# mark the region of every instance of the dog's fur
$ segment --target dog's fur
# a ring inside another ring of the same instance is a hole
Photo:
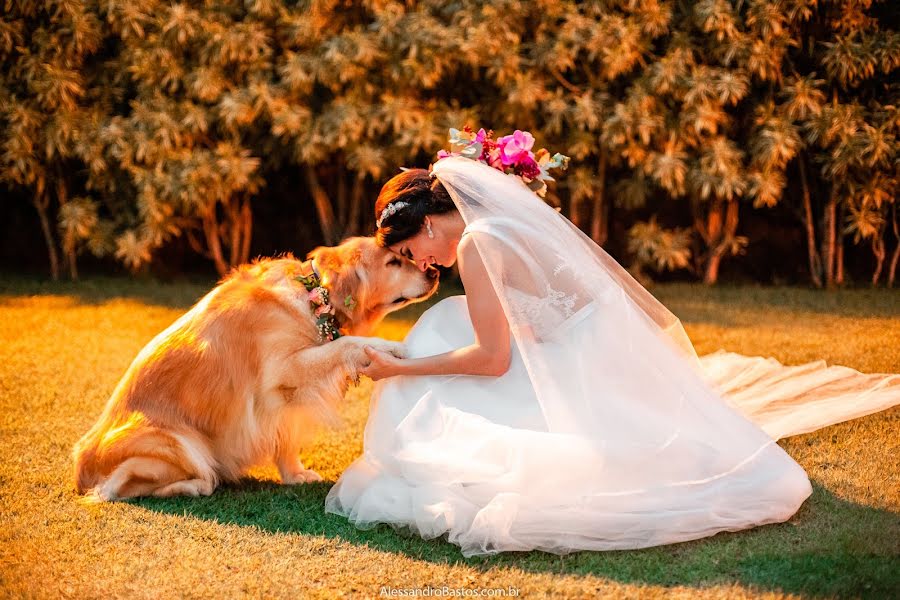
[[[368,345],[402,356],[402,344],[365,336],[387,313],[430,296],[437,287],[436,272],[422,273],[411,261],[400,259],[376,245],[373,238],[351,238],[335,248],[321,247],[310,253],[336,310],[344,335],[331,342],[320,342],[305,287],[293,278],[310,272],[310,266],[290,256],[262,260],[236,269],[183,316],[156,337],[138,354],[111,396],[98,422],[74,447],[76,490],[100,501],[142,496],[210,495],[220,481],[235,481],[249,467],[273,459],[285,484],[320,480],[320,476],[303,465],[297,453],[317,423],[336,423],[335,407],[344,396],[350,378],[358,380],[358,370],[368,362],[362,347]],[[348,294],[356,301],[348,307],[343,301]]]

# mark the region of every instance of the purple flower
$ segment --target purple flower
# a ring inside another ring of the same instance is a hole
[[[498,141],[501,151],[501,157],[504,165],[513,165],[529,155],[535,140],[529,132],[524,132],[520,130],[515,130],[514,134],[501,137]]]

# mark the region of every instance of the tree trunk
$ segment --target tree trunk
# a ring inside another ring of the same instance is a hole
[[[38,213],[50,263],[51,278],[56,282],[59,278],[59,261],[55,241],[53,237],[47,212],[49,205],[49,198],[46,193],[40,192],[34,196],[33,203]]]
[[[876,260],[876,266],[872,276],[872,286],[874,287],[878,285],[886,254],[884,240],[880,235],[878,235],[872,238],[872,250]]]
[[[364,193],[364,176],[360,175],[355,178],[352,190],[350,208],[345,231],[345,235],[357,235],[361,230],[360,219],[362,208]]]
[[[823,271],[825,284],[828,289],[833,288],[835,284],[835,258],[836,238],[835,234],[836,224],[836,200],[837,192],[833,187],[831,193],[825,206],[823,218],[823,227],[822,246],[821,251]]]
[[[844,203],[839,206],[839,215],[836,221],[835,228],[836,245],[835,256],[835,284],[841,287],[844,283],[844,239],[845,235],[843,231],[844,215]]]
[[[74,246],[71,246],[66,249],[66,256],[68,264],[70,277],[73,281],[77,281],[79,279],[78,275],[77,264],[77,257],[76,252]]]
[[[707,241],[707,245],[711,248],[715,247],[720,241],[722,237],[722,232],[724,217],[724,203],[721,199],[717,198],[712,201],[710,210],[707,214],[705,229],[705,234]]]
[[[569,210],[569,218],[578,228],[583,230],[583,219],[581,214],[583,198],[579,198],[575,199],[574,198],[570,199]]]
[[[705,248],[710,247],[710,239],[706,227],[706,221],[707,215],[702,214],[701,201],[695,196],[691,194],[690,201],[690,208],[693,220],[693,227],[700,239],[699,241],[692,235],[692,250],[691,254],[692,268],[692,272],[699,273],[705,269],[706,259],[704,255]]]
[[[598,245],[602,246],[606,241],[608,234],[608,228],[605,217],[605,180],[607,161],[607,155],[605,150],[601,149],[598,166],[597,183],[597,192],[594,199],[592,214],[591,233],[591,237]]]
[[[227,208],[229,224],[229,237],[230,249],[229,267],[234,267],[249,262],[250,243],[252,235],[252,212],[249,198],[245,196]]]
[[[342,229],[344,235],[348,235],[351,228],[349,218],[348,197],[347,182],[346,180],[347,170],[344,166],[343,160],[341,160],[338,170],[337,180],[337,222]]]
[[[895,246],[889,266],[887,286],[891,288],[893,287],[895,280],[898,263],[900,260],[900,227],[898,227],[897,214],[897,201],[895,200],[892,205],[892,228],[897,245]]]
[[[815,225],[811,203],[811,199],[805,166],[804,157],[801,155],[798,159],[801,180],[804,210],[804,219],[807,237],[807,246],[810,275],[814,286],[818,288],[822,288],[822,268],[820,256],[816,248],[815,229]]]
[[[229,267],[233,267],[239,264],[240,256],[242,245],[243,225],[240,216],[240,207],[234,205],[235,200],[233,198],[226,206],[229,235]]]
[[[704,271],[704,276],[703,283],[709,285],[713,285],[717,282],[719,267],[726,247],[720,243],[709,253]]]
[[[61,247],[68,268],[70,280],[78,281],[77,258],[77,239],[63,239]],[[63,207],[68,201],[68,190],[65,175],[61,165],[57,163],[55,183],[57,198],[57,207]]]
[[[332,206],[327,194],[320,184],[314,168],[307,164],[305,168],[311,192],[312,192],[326,246],[336,244],[339,238],[334,217]]]
[[[251,206],[249,198],[245,198],[241,210],[241,217],[243,233],[241,250],[239,255],[241,264],[249,262],[250,258],[250,251],[252,236],[252,230],[253,222]]]
[[[216,205],[214,204],[207,209],[203,217],[203,225],[208,247],[216,268],[220,276],[226,275],[229,269],[224,257],[219,236],[219,226],[216,217]]]
[[[724,210],[721,201],[717,201],[715,207],[711,212],[707,232],[715,232],[715,237],[711,237],[715,244],[710,251],[704,271],[704,283],[708,285],[716,284],[720,264],[737,230],[739,211],[739,205],[737,200],[733,199],[725,202]]]

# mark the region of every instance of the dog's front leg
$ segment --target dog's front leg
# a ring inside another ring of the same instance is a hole
[[[369,346],[377,350],[389,353],[398,358],[404,358],[408,355],[404,343],[391,341],[376,337],[350,336],[345,336],[336,341],[345,340],[349,347],[344,358],[348,368],[348,373],[356,385],[359,383],[360,376],[358,372],[370,362],[364,351],[365,346]]]
[[[317,382],[328,388],[345,383],[348,378],[359,384],[359,371],[371,362],[363,349],[368,346],[404,359],[407,355],[404,343],[391,341],[376,337],[354,336],[347,335],[324,344],[303,350],[298,356],[301,372],[313,372],[317,374]]]
[[[360,369],[367,365],[369,360],[364,351],[364,346],[371,346],[399,357],[405,356],[405,348],[403,344],[373,337],[343,336],[334,341],[299,351],[289,360],[283,363],[282,371],[277,377],[278,389],[290,392],[288,405],[284,407],[283,418],[279,431],[275,462],[283,482],[289,484],[321,481],[321,477],[314,471],[305,467],[299,457],[305,437],[303,431],[295,425],[304,419],[291,417],[294,411],[310,410],[326,414],[341,401],[347,389],[348,378],[358,382]]]
[[[315,471],[306,467],[298,456],[299,448],[286,449],[275,460],[282,482],[289,485],[321,481],[324,479]]]

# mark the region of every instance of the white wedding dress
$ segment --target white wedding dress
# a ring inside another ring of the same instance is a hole
[[[900,374],[868,374],[818,361],[798,366],[721,351],[697,358],[680,322],[592,242],[515,179],[469,159],[454,157],[440,160],[434,169],[468,222],[464,235],[472,235],[510,322],[511,364],[504,376],[401,376],[378,381],[372,396],[362,455],[342,475],[326,497],[326,511],[343,515],[363,529],[384,522],[432,538],[445,535],[468,556],[514,550],[538,549],[561,554],[578,550],[632,549],[677,542],[789,519],[812,491],[805,471],[777,445],[776,440],[900,404]],[[471,344],[475,338],[464,295],[441,300],[423,314],[405,339],[411,357],[430,356]]]

